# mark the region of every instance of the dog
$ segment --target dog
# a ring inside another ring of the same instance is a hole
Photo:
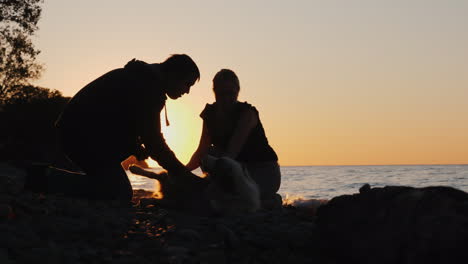
[[[207,155],[201,160],[201,167],[207,176],[203,178],[196,179],[172,176],[166,173],[154,173],[143,169],[137,166],[130,166],[129,170],[133,173],[158,180],[160,182],[163,204],[176,206],[184,209],[191,210],[206,207],[220,215],[236,215],[255,212],[260,209],[260,193],[257,185],[249,175],[247,169],[238,162],[228,157],[222,157],[218,158]]]
[[[227,215],[235,215],[255,212],[260,209],[260,193],[257,185],[250,176],[248,170],[240,163],[229,157],[222,157],[218,158],[208,155],[202,160],[201,165],[203,171],[207,172],[207,176],[209,183],[205,193],[208,198],[211,207],[220,214]]]
[[[156,173],[144,169],[133,163],[128,169],[134,174],[157,180],[159,183],[159,189],[156,193],[155,197],[159,200],[158,203],[162,206],[167,208],[182,209],[180,210],[195,212],[202,211],[206,214],[206,202],[202,194],[207,185],[207,180],[199,177],[193,174],[181,175],[183,176],[175,175],[169,175],[167,171],[163,171]]]

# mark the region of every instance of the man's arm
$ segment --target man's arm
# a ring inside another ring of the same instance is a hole
[[[187,171],[186,167],[179,161],[173,152],[169,147],[166,142],[161,131],[160,116],[160,112],[156,109],[142,115],[147,116],[143,120],[141,130],[141,137],[147,151],[150,157],[159,163],[159,165],[171,173],[182,173]]]

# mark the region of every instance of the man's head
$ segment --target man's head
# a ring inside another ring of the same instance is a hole
[[[161,71],[163,75],[166,82],[166,94],[172,99],[176,99],[186,93],[188,94],[190,92],[190,88],[194,83],[200,79],[200,73],[198,68],[194,61],[187,55],[183,54],[174,54],[165,60],[161,65]]]

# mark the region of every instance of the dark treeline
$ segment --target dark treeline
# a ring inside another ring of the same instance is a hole
[[[56,161],[57,151],[54,123],[68,99],[62,96],[60,92],[32,85],[31,81],[39,78],[43,70],[43,65],[37,62],[36,58],[40,51],[34,47],[31,38],[38,29],[38,22],[41,16],[43,0],[0,0],[0,121],[1,125],[0,132],[0,161],[11,160],[19,161],[23,160],[50,162]]]
[[[56,134],[54,124],[69,98],[62,96],[60,92],[43,88],[31,86],[23,86],[16,89],[16,93],[0,106],[0,121],[2,125],[0,132],[0,160],[12,160],[37,161],[51,163],[56,162],[60,157],[56,142]]]

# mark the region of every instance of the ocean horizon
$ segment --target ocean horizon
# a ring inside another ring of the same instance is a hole
[[[468,164],[412,165],[334,165],[320,166],[316,165],[306,166],[281,166],[282,178],[281,189],[277,192],[282,195],[283,199],[329,199],[340,195],[357,193],[362,185],[368,184],[372,187],[397,186],[428,187],[426,186],[447,186],[452,187],[468,192]],[[155,190],[155,180],[135,175],[130,172],[127,172],[134,189]],[[202,172],[198,169],[193,172],[199,176]],[[149,170],[156,171],[162,170],[159,168],[152,168]]]

